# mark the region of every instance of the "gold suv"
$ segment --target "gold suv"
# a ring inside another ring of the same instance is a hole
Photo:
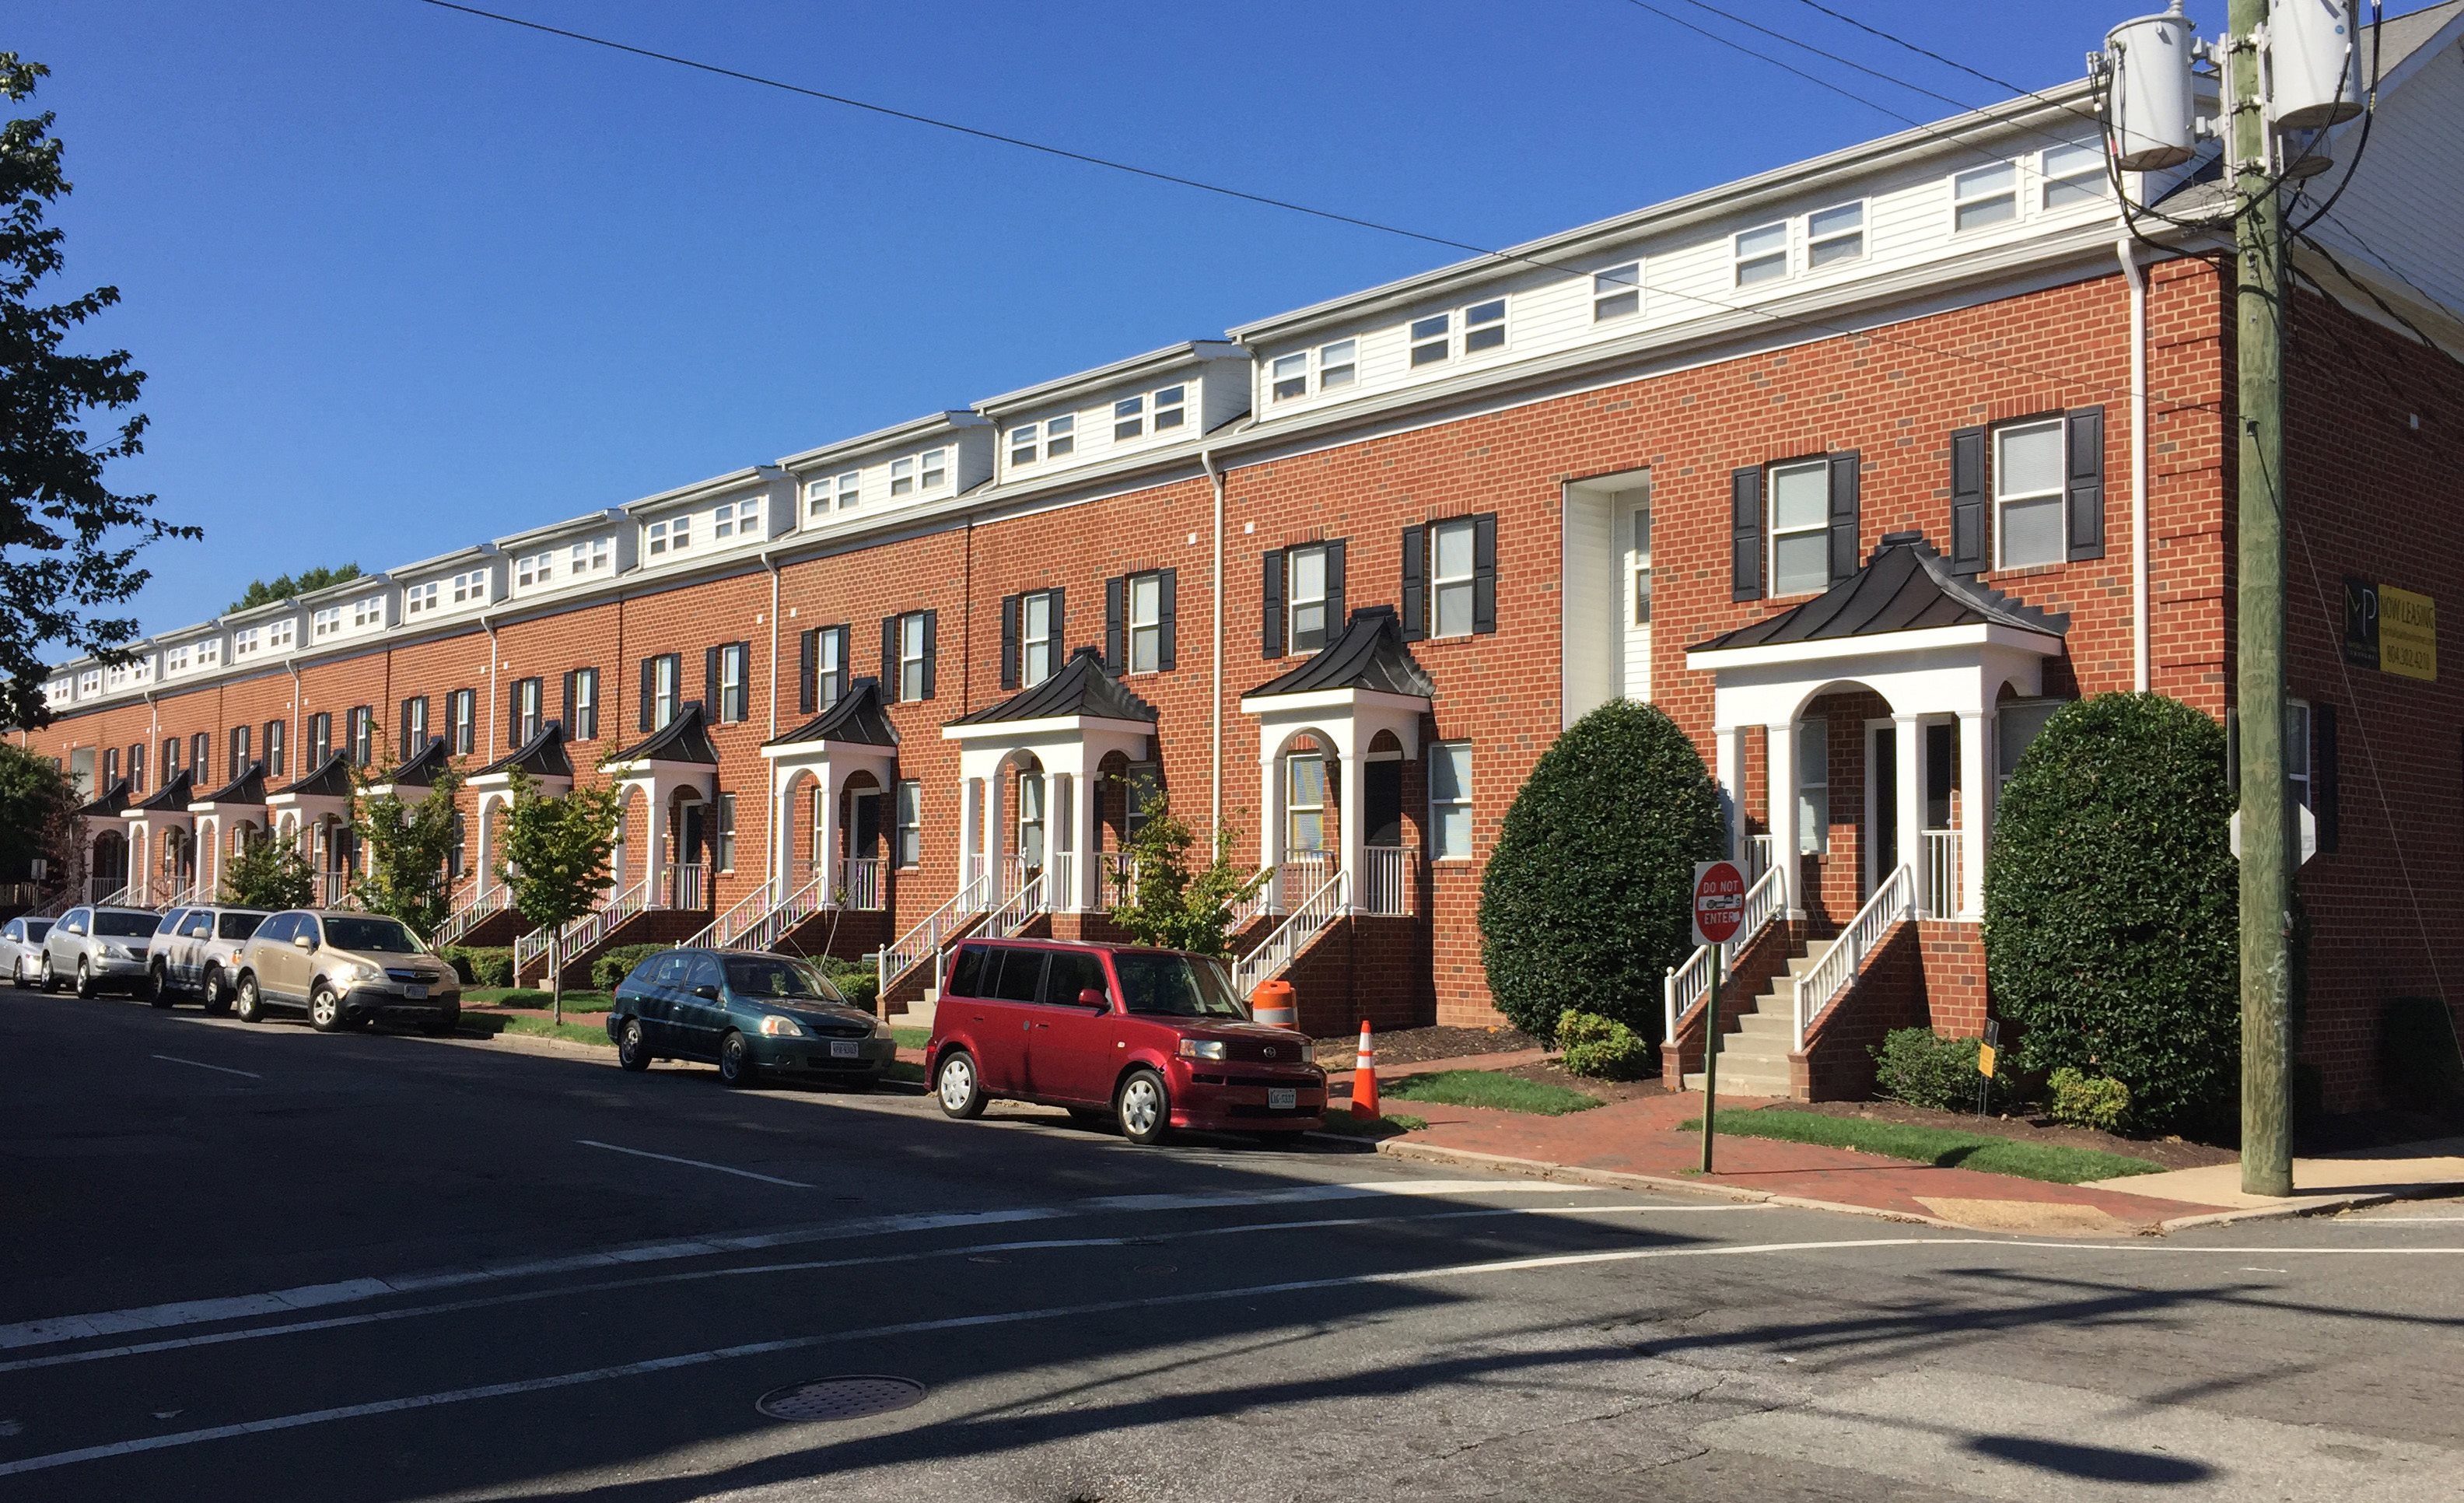
[[[304,1010],[314,1028],[325,1032],[364,1026],[381,1016],[417,1019],[429,1033],[451,1033],[459,1023],[459,980],[451,966],[434,956],[398,918],[349,911],[294,910],[275,914],[257,927],[238,955],[233,1011],[242,1022],[262,1022],[273,1007]]]

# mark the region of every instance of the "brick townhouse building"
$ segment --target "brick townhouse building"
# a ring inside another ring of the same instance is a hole
[[[1862,1090],[1864,1042],[1904,1021],[1972,1034],[1989,1011],[1978,920],[1996,788],[2052,709],[2079,696],[2145,687],[2225,717],[2233,685],[2233,300],[2211,161],[2125,183],[2182,223],[2136,239],[2119,212],[2085,82],[1806,162],[1429,274],[140,642],[132,664],[65,663],[50,687],[55,720],[19,739],[70,768],[89,796],[90,884],[163,904],[210,888],[238,841],[275,830],[345,871],[351,764],[415,797],[443,759],[465,770],[451,939],[519,945],[527,976],[547,962],[490,875],[511,774],[621,789],[623,841],[605,910],[574,927],[567,960],[645,937],[878,955],[894,1005],[927,1006],[939,946],[959,932],[1104,934],[1123,840],[1158,800],[1272,876],[1242,921],[1240,980],[1288,973],[1309,1027],[1492,1022],[1475,917],[1485,859],[1513,794],[1560,728],[1618,695],[1658,703],[1694,738],[1732,802],[1757,909],[1737,997],[1864,916],[1871,937],[1734,1069],[1801,1094]],[[2452,680],[2401,652],[2463,559],[2464,369],[2420,336],[2464,351],[2464,200],[2448,166],[2464,134],[2464,4],[2387,22],[2379,111],[2359,176],[2302,251],[2290,321],[2291,665],[2301,797],[2319,830],[2299,885],[2316,927],[2303,1050],[2334,1108],[2376,1101],[2379,1006],[2464,974],[2464,940],[2447,916],[2464,888],[2464,706]],[[1700,1058],[1699,962],[1670,982],[1671,1067]],[[2346,599],[2387,603],[2384,658]]]

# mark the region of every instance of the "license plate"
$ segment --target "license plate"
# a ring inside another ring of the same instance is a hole
[[[1292,1110],[1296,1108],[1296,1088],[1269,1088],[1267,1093],[1268,1098],[1267,1105],[1269,1110]]]
[[[838,1041],[830,1043],[830,1057],[842,1059],[850,1059],[859,1057],[859,1046],[856,1042]]]
[[[414,1001],[426,1000],[429,995],[429,988],[424,984],[413,984],[406,985],[404,992],[406,1000]]]

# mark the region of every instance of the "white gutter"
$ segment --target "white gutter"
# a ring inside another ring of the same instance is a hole
[[[2133,654],[2133,688],[2140,693],[2151,689],[2150,590],[2147,431],[2148,380],[2146,347],[2146,284],[2131,236],[2125,234],[2117,241],[2117,254],[2129,289],[2131,529]]]
[[[1220,839],[1222,827],[1223,547],[1225,521],[1225,474],[1216,466],[1212,446],[1200,449],[1199,459],[1211,483],[1213,496],[1212,625],[1210,804],[1210,835]]]

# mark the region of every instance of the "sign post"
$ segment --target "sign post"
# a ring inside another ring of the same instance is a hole
[[[1717,948],[1734,937],[1741,927],[1747,883],[1742,870],[1732,861],[1720,860],[1695,864],[1692,908],[1693,938],[1698,945],[1712,947],[1705,1009],[1702,1172],[1712,1173],[1716,1112],[1716,1063],[1721,1042],[1719,1001],[1723,963]]]

